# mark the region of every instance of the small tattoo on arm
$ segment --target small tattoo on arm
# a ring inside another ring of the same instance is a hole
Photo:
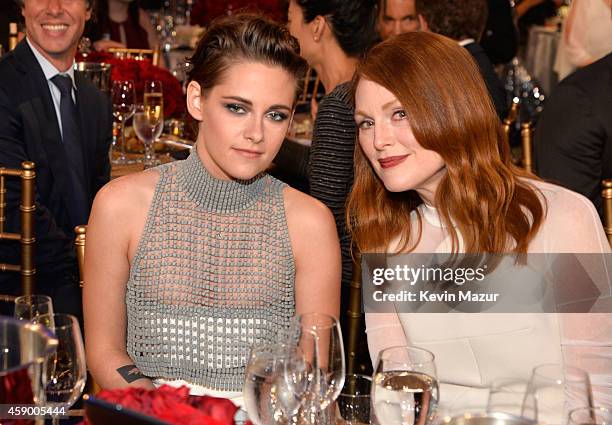
[[[135,365],[131,364],[132,365],[126,365],[116,369],[117,371],[127,383],[131,383],[139,379],[147,377],[141,373],[141,372]]]

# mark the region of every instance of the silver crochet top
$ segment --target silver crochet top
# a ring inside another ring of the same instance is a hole
[[[295,267],[288,231],[283,199],[283,183],[267,175],[260,175],[249,181],[222,181],[214,178],[206,171],[194,149],[188,159],[158,167],[160,176],[148,215],[142,238],[137,249],[127,286],[127,353],[144,374],[153,378],[180,379],[215,390],[242,391],[249,346],[254,343],[273,342],[277,332],[288,327],[290,319],[295,313],[294,287]]]

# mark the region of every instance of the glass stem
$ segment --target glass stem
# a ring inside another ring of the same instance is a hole
[[[120,133],[121,141],[121,158],[126,158],[126,148],[125,129],[125,119],[124,117],[121,121],[121,126],[120,130],[121,134]]]

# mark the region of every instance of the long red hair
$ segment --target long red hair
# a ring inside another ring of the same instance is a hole
[[[525,253],[542,222],[545,212],[545,202],[529,182],[530,175],[512,165],[509,147],[484,82],[474,61],[468,52],[454,41],[439,35],[422,32],[411,32],[390,39],[374,47],[358,67],[353,80],[354,89],[362,78],[379,84],[394,94],[405,109],[415,138],[423,148],[435,151],[444,159],[447,172],[440,182],[435,198],[437,210],[452,239],[452,252],[460,250],[458,232],[463,240],[462,251],[469,253],[483,252],[498,253],[508,252]],[[357,143],[355,153],[355,172],[354,185],[347,204],[347,223],[360,252],[386,252],[392,239],[401,236],[400,251],[410,251],[420,242],[422,217],[417,212],[419,234],[411,235],[411,215],[422,201],[415,191],[392,193],[386,190]]]

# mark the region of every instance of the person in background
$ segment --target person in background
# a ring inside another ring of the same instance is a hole
[[[518,48],[518,33],[514,21],[512,5],[510,0],[488,0],[488,14],[484,32],[480,40],[480,44],[485,51],[488,57],[493,65],[504,64],[510,62],[516,55]]]
[[[2,12],[0,15],[0,43],[3,52],[7,52],[9,49],[9,45],[8,41],[9,37],[9,27],[10,23],[20,23],[22,20],[21,15],[19,12],[19,8],[14,0],[0,0],[0,9]]]
[[[253,344],[274,344],[279,333],[287,330],[294,314],[317,312],[339,317],[340,251],[333,217],[325,205],[265,174],[286,134],[306,69],[295,42],[286,29],[260,16],[236,14],[213,22],[204,34],[190,60],[192,65],[187,92],[187,110],[200,125],[195,147],[187,159],[116,179],[103,188],[96,198],[88,228],[85,267],[84,309],[88,368],[102,388],[134,386],[148,388],[165,383],[190,386],[192,393],[222,396],[240,403],[249,348]]]
[[[420,23],[416,13],[415,0],[381,0],[379,4],[379,10],[378,31],[383,41],[394,35],[397,35],[411,31],[416,31],[420,29]]]
[[[346,230],[345,215],[345,202],[353,181],[353,155],[356,131],[353,119],[353,108],[350,99],[350,83],[358,60],[372,44],[376,35],[377,6],[375,0],[290,0],[288,14],[288,29],[299,42],[301,55],[316,72],[325,90],[325,95],[320,101],[315,120],[308,164],[309,194],[324,203],[333,212],[342,250],[342,281],[341,312],[345,312],[348,306],[353,264],[351,256],[351,240]],[[340,319],[345,319],[344,313]]]
[[[37,0],[23,0],[20,5],[25,22],[26,38],[0,60],[0,167],[21,168],[22,161],[33,161],[36,167],[35,266],[37,270],[35,280],[36,292],[52,296],[55,311],[82,316],[78,272],[73,243],[75,226],[87,223],[92,202],[99,188],[109,180],[110,168],[108,153],[112,137],[112,113],[109,99],[82,76],[73,70],[74,59],[80,37],[94,5],[90,0],[57,1]],[[20,192],[18,179],[6,179],[7,220],[4,227],[8,231],[18,231],[20,227],[19,201]],[[20,294],[19,274],[0,272],[0,293]],[[0,248],[0,262],[18,263],[19,245],[10,246],[4,242]]]
[[[491,63],[485,52],[478,42],[483,32],[486,23],[487,11],[485,0],[463,0],[460,5],[454,0],[415,0],[422,31],[429,31],[446,36],[454,40],[468,51],[476,62],[481,75],[484,79],[498,115],[502,121],[506,116],[508,109],[504,88]]]
[[[149,13],[140,7],[136,0],[99,0],[95,18],[91,22],[85,34],[93,41],[94,48],[99,51],[114,48],[153,49],[157,48],[159,42],[156,31],[153,27]]]
[[[602,59],[575,72],[560,83],[549,98],[538,122],[535,134],[534,148],[538,175],[584,195],[592,201],[602,218],[603,210],[601,195],[601,180],[612,177],[612,95],[612,52]]]
[[[570,6],[568,14],[563,24],[563,29],[561,41],[557,51],[557,55],[554,68],[561,80],[579,68],[586,66],[612,52],[612,0],[573,0]]]
[[[516,255],[569,253],[610,254],[610,248],[593,205],[583,196],[558,186],[543,182],[512,165],[509,147],[483,80],[468,52],[449,38],[425,32],[411,32],[390,39],[374,47],[357,69],[355,77],[355,121],[359,129],[355,158],[355,182],[347,204],[348,222],[360,252],[388,253],[387,261],[394,262],[395,254],[406,253],[508,253],[512,264]],[[401,312],[400,302],[394,305],[400,312],[366,314],[368,343],[373,360],[383,348],[410,344],[434,352],[440,387],[440,409],[446,413],[456,414],[486,408],[488,389],[496,379],[527,382],[534,366],[544,363],[566,362],[590,372],[595,405],[606,405],[612,401],[612,318],[610,314],[479,313],[434,314]],[[516,285],[524,282],[511,273],[501,281],[505,285]],[[602,267],[606,291],[610,274]],[[589,271],[597,264],[590,255]]]

